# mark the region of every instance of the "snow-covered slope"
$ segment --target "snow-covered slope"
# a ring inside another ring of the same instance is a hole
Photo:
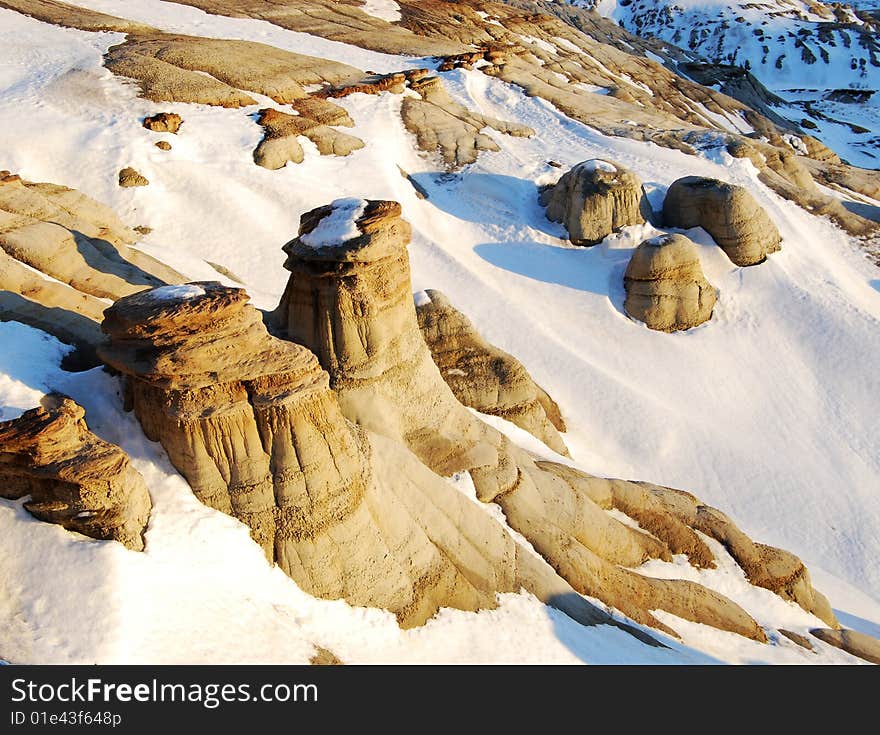
[[[853,164],[873,168],[880,166],[878,147],[880,131],[880,101],[874,98],[847,104],[827,99],[835,90],[846,89],[876,93],[880,86],[880,52],[876,21],[846,5],[798,0],[765,0],[761,2],[723,2],[719,0],[569,0],[573,5],[594,9],[636,35],[656,38],[696,52],[711,62],[746,67],[767,87],[790,103],[777,111],[797,125],[808,119],[805,130],[816,135]]]
[[[687,489],[730,514],[755,539],[789,548],[805,560],[847,626],[880,634],[880,494],[880,398],[874,377],[880,356],[880,276],[842,231],[767,190],[749,162],[710,148],[699,158],[649,144],[603,136],[498,80],[464,69],[443,75],[454,96],[483,113],[524,123],[539,131],[532,139],[510,139],[459,174],[444,173],[434,159],[418,154],[399,117],[400,96],[356,94],[341,100],[367,147],[346,158],[320,156],[307,142],[305,162],[272,172],[253,165],[252,151],[262,134],[246,110],[150,103],[101,66],[101,54],[121,36],[62,29],[0,9],[0,165],[27,178],[70,185],[112,206],[130,224],[154,228],[139,246],[196,279],[218,277],[205,261],[219,263],[241,276],[258,306],[274,308],[287,280],[280,246],[295,234],[301,212],[341,197],[396,199],[415,230],[411,253],[415,289],[440,288],[470,317],[489,340],[516,355],[561,405],[570,429],[565,439],[578,466],[599,474],[647,480]],[[0,620],[0,656],[16,662],[306,661],[317,642],[347,661],[770,662],[857,662],[817,640],[815,655],[778,636],[767,646],[667,617],[685,643],[659,652],[609,628],[583,628],[526,595],[505,595],[498,610],[475,614],[445,611],[423,628],[401,633],[390,614],[310,598],[265,559],[241,523],[201,506],[157,446],[145,440],[135,420],[122,412],[117,381],[99,370],[70,376],[57,367],[64,348],[31,329],[0,324],[0,417],[7,419],[35,403],[46,389],[62,389],[84,405],[93,431],[125,448],[147,480],[155,504],[143,555],[114,544],[88,541],[28,517],[19,503],[0,501],[0,536],[13,552],[0,555]],[[559,176],[550,159],[567,166],[595,156],[618,161],[641,176],[656,207],[673,179],[695,173],[747,185],[781,229],[783,250],[757,268],[736,269],[702,231],[693,231],[707,277],[721,292],[713,321],[684,334],[655,333],[623,315],[622,274],[632,250],[652,228],[632,228],[592,249],[571,248],[537,203],[537,186]],[[79,4],[139,19],[168,31],[250,39],[384,71],[423,65],[424,59],[390,57],[250,20],[222,18],[156,0],[86,0]],[[732,596],[764,625],[803,632],[818,622],[799,608],[745,584],[740,569],[726,563],[700,580]],[[160,109],[177,111],[187,120],[169,153],[158,153],[139,119]],[[134,164],[152,183],[141,189],[119,189],[115,172]],[[664,577],[696,574],[678,562],[649,564],[644,572]],[[539,452],[550,453],[502,422],[511,437]],[[397,167],[405,169],[429,196],[422,200]],[[86,615],[76,589],[93,589]]]

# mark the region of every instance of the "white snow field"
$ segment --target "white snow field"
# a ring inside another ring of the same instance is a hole
[[[323,157],[305,140],[306,161],[272,172],[254,165],[251,153],[262,135],[250,108],[232,110],[185,104],[153,104],[101,66],[101,54],[122,36],[68,30],[0,9],[0,166],[26,178],[71,186],[113,207],[130,224],[154,228],[138,246],[198,280],[217,280],[208,259],[240,275],[257,307],[274,308],[287,280],[281,245],[296,235],[300,213],[338,199],[396,199],[413,227],[413,289],[440,288],[495,345],[517,355],[560,405],[570,429],[564,438],[577,465],[596,474],[646,480],[688,490],[732,516],[751,537],[800,554],[846,626],[880,635],[880,390],[880,274],[844,232],[768,191],[748,161],[708,148],[701,157],[602,135],[478,70],[443,74],[454,97],[483,113],[524,123],[538,131],[533,139],[509,138],[488,130],[503,148],[456,174],[444,173],[435,159],[419,154],[399,117],[400,97],[355,95],[342,99],[367,147],[345,158]],[[0,658],[14,662],[305,663],[320,644],[347,662],[858,663],[857,659],[816,640],[810,653],[772,631],[768,646],[658,613],[683,642],[657,635],[671,648],[653,650],[614,628],[584,628],[525,594],[501,595],[498,609],[474,614],[445,610],[422,628],[401,632],[390,613],[311,598],[266,559],[240,522],[203,506],[122,406],[118,381],[100,370],[70,375],[58,367],[65,350],[56,340],[16,323],[0,324],[0,419],[14,418],[49,390],[65,391],[86,408],[90,428],[126,450],[147,481],[154,505],[142,554],[111,542],[97,542],[31,518],[18,502],[0,501]],[[624,316],[622,276],[632,250],[653,228],[633,227],[590,249],[571,247],[537,202],[537,187],[587,158],[609,160],[640,175],[656,208],[670,182],[683,175],[707,175],[747,185],[783,233],[782,250],[757,267],[735,268],[704,232],[693,230],[707,278],[720,292],[713,320],[684,334],[659,334]],[[383,72],[424,64],[426,60],[386,56],[249,20],[222,18],[160,1],[80,0],[79,4],[184,33],[257,40]],[[720,569],[698,572],[681,561],[646,564],[645,574],[696,579],[731,596],[767,628],[803,632],[822,623],[776,596],[748,585],[719,547]],[[162,109],[180,113],[186,121],[166,154],[139,120]],[[531,436],[497,419],[490,420],[531,451],[560,459]],[[120,189],[115,174],[129,164],[149,178],[148,187]],[[429,192],[422,201],[398,166]],[[453,482],[466,493],[467,477]]]

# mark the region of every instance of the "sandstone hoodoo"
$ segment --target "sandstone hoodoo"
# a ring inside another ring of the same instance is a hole
[[[244,290],[207,282],[160,288],[122,299],[107,310],[103,327],[110,340],[100,353],[106,362],[127,376],[126,395],[147,436],[160,442],[201,501],[244,522],[267,555],[310,594],[393,610],[404,627],[421,624],[443,606],[471,610],[496,607],[495,594],[525,588],[584,623],[612,623],[608,615],[576,596],[564,581],[518,546],[499,524],[417,461],[408,450],[347,421],[315,356],[305,347],[270,336]]]
[[[668,189],[663,207],[663,219],[666,226],[685,228],[701,227],[709,233],[735,265],[746,266],[762,263],[768,255],[780,249],[780,235],[775,225],[767,214],[745,188],[714,179],[694,176],[677,179]]]
[[[154,115],[146,117],[143,121],[142,125],[147,129],[155,132],[176,134],[183,123],[182,117],[178,113],[161,112]]]
[[[44,398],[42,407],[27,411],[18,418],[0,424],[0,496],[10,499],[31,498],[24,503],[24,508],[37,518],[99,540],[117,540],[132,550],[143,550],[143,536],[150,515],[151,501],[143,478],[131,465],[129,458],[122,449],[97,437],[86,426],[84,410],[69,398],[51,395]]]
[[[763,641],[766,634],[745,611],[724,596],[689,581],[651,579],[631,570],[651,558],[671,559],[671,553],[686,553],[695,565],[712,566],[714,557],[693,529],[723,541],[738,538],[750,580],[790,598],[836,624],[826,602],[812,587],[801,561],[783,551],[752,544],[721,514],[680,491],[591,476],[571,468],[541,464],[463,407],[446,384],[421,334],[412,297],[407,249],[411,231],[396,201],[341,200],[302,215],[299,236],[285,245],[286,267],[292,274],[272,322],[279,335],[312,349],[328,373],[344,416],[366,429],[407,445],[431,470],[445,476],[469,470],[479,500],[499,503],[508,521],[579,592],[600,598],[638,621],[672,632],[650,611],[658,609]],[[605,513],[613,508],[639,521],[650,535]]]
[[[642,242],[635,250],[625,272],[624,281],[626,296],[624,307],[628,315],[644,323],[651,329],[669,332],[689,329],[710,320],[716,300],[716,293],[703,274],[696,245],[682,234],[661,235]]]
[[[568,232],[570,241],[576,245],[595,245],[613,232],[625,226],[643,223],[651,217],[651,209],[640,180],[636,175],[615,163],[602,160],[587,160],[576,165],[562,176],[557,183],[542,192],[541,203],[545,206],[548,219],[562,223]]]
[[[558,406],[546,392],[536,384],[522,363],[512,356],[485,341],[468,318],[454,307],[445,295],[435,290],[428,290],[416,295],[416,311],[421,332],[444,379],[460,402],[483,413],[500,416],[530,432],[559,454],[568,455],[568,451],[559,433],[566,428]]]

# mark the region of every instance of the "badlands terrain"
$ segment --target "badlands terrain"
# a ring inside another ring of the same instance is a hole
[[[15,663],[333,663],[880,664],[880,390],[880,177],[876,13],[835,3],[591,2],[356,0],[0,0],[0,537],[0,658]]]

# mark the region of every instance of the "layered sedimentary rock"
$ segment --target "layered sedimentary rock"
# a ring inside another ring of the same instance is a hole
[[[201,502],[244,521],[266,553],[309,594],[392,610],[404,626],[421,624],[443,605],[470,610],[495,607],[495,593],[526,588],[584,623],[611,622],[607,615],[580,598],[553,571],[516,546],[510,535],[475,505],[418,462],[405,448],[381,436],[372,436],[345,419],[316,357],[305,347],[271,337],[244,291],[209,282],[156,289],[121,299],[107,311],[103,327],[110,341],[100,352],[106,362],[127,376],[127,398],[148,437],[161,442],[174,466],[184,475]]]
[[[437,290],[428,290],[416,296],[416,309],[419,326],[432,357],[447,384],[460,402],[483,413],[503,417],[531,433],[555,451],[568,456],[568,451],[558,432],[566,429],[558,406],[546,392],[536,384],[524,366],[516,358],[485,341],[468,318],[454,307],[446,296]]]
[[[624,282],[626,293],[624,308],[628,315],[644,323],[651,329],[669,332],[689,329],[710,320],[716,300],[716,292],[703,274],[696,245],[683,235],[674,234],[660,236],[643,241],[634,251],[625,273]]]
[[[762,263],[769,254],[779,250],[781,238],[775,225],[763,209],[745,188],[710,178],[690,176],[676,180],[668,189],[663,207],[663,219],[667,226],[685,228],[701,227],[709,233],[735,265],[746,266]]]
[[[0,424],[0,496],[11,500],[31,496],[23,505],[35,517],[97,539],[119,541],[133,550],[143,550],[143,535],[150,515],[151,503],[143,478],[131,465],[129,458],[122,449],[100,439],[89,430],[84,419],[85,411],[71,399],[58,396],[46,396],[41,407],[27,411],[18,418]]]
[[[665,496],[635,484],[592,477],[572,468],[551,472],[463,407],[446,384],[419,331],[411,290],[406,246],[411,232],[396,202],[368,201],[355,208],[347,200],[322,207],[302,215],[299,236],[285,245],[290,280],[272,322],[278,334],[312,349],[328,372],[344,415],[366,429],[404,443],[430,468],[443,476],[469,470],[479,499],[500,504],[508,521],[576,590],[603,600],[643,623],[669,630],[650,611],[661,610],[764,641],[764,632],[741,608],[721,595],[689,581],[649,579],[631,570],[650,558],[670,559],[672,553],[693,553],[702,566],[712,565],[712,555],[688,522],[699,518],[701,527],[726,539],[730,527],[705,523],[695,508],[680,508]],[[769,552],[763,567],[759,556],[750,575],[768,587],[791,591],[799,603],[812,609],[818,606],[803,565],[778,564]],[[653,535],[622,523],[605,513],[616,486],[621,499],[614,507],[640,521]],[[705,513],[716,512],[693,500]],[[670,529],[663,539],[655,529]]]
[[[77,347],[77,368],[97,365],[94,348],[101,339],[99,323],[109,300],[150,287],[184,280],[181,274],[130,246],[139,236],[123,224],[109,208],[72,189],[52,184],[28,182],[3,170],[0,177],[0,319],[15,319],[44,330]]]
[[[254,161],[263,168],[274,169],[282,168],[287,162],[300,163],[304,160],[304,152],[297,138],[302,135],[314,143],[322,155],[346,156],[354,151],[364,147],[363,141],[357,137],[338,131],[307,116],[305,112],[298,115],[293,115],[269,108],[260,111],[258,121],[264,130],[264,137],[254,151]],[[346,112],[343,117],[329,108],[320,104],[332,105],[324,100],[314,100],[302,108],[306,111],[314,110],[315,114],[323,115],[332,120],[332,124],[351,124]],[[341,111],[336,105],[331,106]]]
[[[176,134],[183,123],[182,117],[178,113],[161,112],[154,115],[146,117],[142,123],[143,127],[153,132],[164,132]]]
[[[641,182],[636,175],[614,163],[601,160],[587,160],[576,165],[562,176],[556,184],[541,193],[541,203],[545,206],[548,219],[562,223],[568,232],[570,241],[577,245],[594,245],[613,232],[625,226],[642,223],[651,216],[651,210]]]

